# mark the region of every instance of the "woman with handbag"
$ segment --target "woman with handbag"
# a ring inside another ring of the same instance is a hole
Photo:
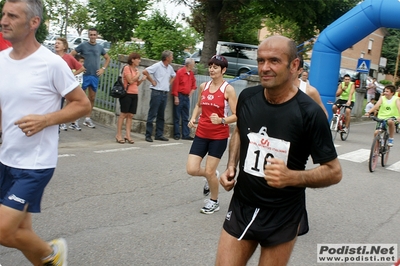
[[[141,74],[138,68],[141,61],[141,57],[138,53],[132,52],[128,57],[128,64],[123,68],[122,77],[127,94],[123,97],[119,98],[121,111],[117,123],[117,127],[116,142],[122,144],[126,143],[135,144],[130,135],[131,129],[132,121],[134,114],[136,114],[138,102],[138,86],[148,77],[144,76],[140,79]],[[122,129],[124,122],[125,119],[125,125],[126,133],[124,138],[122,138]]]

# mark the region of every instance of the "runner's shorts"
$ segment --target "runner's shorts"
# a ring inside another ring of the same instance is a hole
[[[249,206],[240,201],[237,197],[233,196],[223,225],[224,230],[231,235],[239,240],[253,240],[258,242],[262,247],[272,246],[291,241],[298,235],[302,235],[308,233],[308,223],[307,214],[304,203],[288,206],[281,208],[257,208]]]
[[[217,140],[202,138],[195,135],[189,154],[191,154],[199,156],[203,159],[208,152],[209,157],[210,156],[221,159],[226,149],[228,141],[228,139]]]
[[[83,75],[83,78],[82,89],[85,90],[89,87],[91,87],[94,92],[97,92],[98,85],[99,81],[99,77],[94,75]]]
[[[40,212],[40,206],[43,193],[46,186],[53,175],[55,168],[43,169],[19,169],[6,166],[0,163],[0,204],[20,211],[23,211],[26,205],[28,205],[27,211],[31,213],[36,213]]]

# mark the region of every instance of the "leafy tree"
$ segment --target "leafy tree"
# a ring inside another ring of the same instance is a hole
[[[106,39],[112,42],[122,41],[129,41],[133,35],[133,30],[138,24],[140,17],[142,17],[147,7],[152,2],[147,0],[89,0],[89,9],[92,10],[94,20],[97,22],[96,27],[100,35],[101,35]]]
[[[148,58],[155,59],[159,59],[163,50],[171,50],[174,54],[174,63],[182,63],[184,55],[184,50],[189,47],[193,47],[198,40],[197,34],[192,30],[188,28],[183,28],[181,24],[177,23],[176,20],[170,20],[165,13],[163,14],[157,10],[152,13],[150,17],[141,20],[135,31],[135,36],[145,41],[144,48],[145,52]]]
[[[190,2],[187,0],[170,0],[173,2],[187,4],[191,4],[192,16],[189,22],[198,32],[204,34],[202,57],[200,62],[204,64],[213,54],[218,41],[225,32],[225,28],[233,27],[237,27],[238,24],[231,24],[232,16],[237,17],[238,21],[244,21],[255,18],[257,16],[248,17],[240,17],[248,12],[253,11],[253,14],[263,14],[263,18],[269,18],[275,20],[279,18],[283,21],[292,22],[297,25],[299,30],[297,42],[302,43],[313,36],[357,4],[360,0],[299,0],[295,1],[291,0],[273,0],[269,1],[261,0],[215,0],[211,1],[203,0],[194,0]],[[259,28],[262,23],[261,18],[257,21],[253,21],[255,28]]]
[[[78,3],[73,6],[73,12],[70,16],[69,26],[70,24],[70,26],[75,28],[80,36],[83,30],[89,28],[89,9],[85,6],[79,3]]]
[[[62,36],[66,36],[67,34],[67,29],[69,25],[70,19],[70,13],[72,13],[73,9],[73,7],[79,5],[79,3],[75,0],[46,0],[44,3],[47,10],[48,10],[49,20],[58,22],[56,24],[59,26],[58,35]]]
[[[385,70],[384,68],[384,73],[387,74],[392,74],[394,75],[395,70],[395,66],[398,55],[398,51],[400,43],[399,44],[400,36],[400,30],[398,29],[387,29],[389,33],[385,38],[383,44],[381,56],[387,58],[387,64]],[[400,74],[400,67],[398,67],[397,76],[399,76]]]

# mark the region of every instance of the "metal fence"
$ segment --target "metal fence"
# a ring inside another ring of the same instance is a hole
[[[106,72],[100,77],[98,89],[96,96],[95,102],[95,106],[101,109],[107,110],[112,112],[116,112],[118,103],[117,99],[116,99],[108,95],[114,83],[117,79],[123,65],[122,63],[117,60],[111,60]],[[235,89],[237,95],[239,95],[242,90],[248,86],[247,80],[239,80],[235,79],[231,84]],[[201,84],[210,80],[210,76],[200,75],[195,75],[197,88],[199,88]],[[191,108],[190,113],[191,113],[197,101],[198,95],[198,90],[196,90],[192,96],[191,101]],[[233,79],[226,79],[228,82]]]

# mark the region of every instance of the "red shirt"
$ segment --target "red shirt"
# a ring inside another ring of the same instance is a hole
[[[66,53],[62,56],[63,60],[67,63],[70,69],[73,70],[73,69],[78,70],[82,68],[82,64],[77,61],[72,55]]]
[[[0,51],[7,49],[7,48],[12,46],[10,42],[4,39],[2,34],[0,31]]]
[[[176,76],[173,83],[172,90],[171,94],[174,96],[178,96],[178,93],[189,95],[191,91],[196,89],[196,80],[194,76],[193,71],[187,72],[187,71],[186,67],[182,67],[176,72]]]

